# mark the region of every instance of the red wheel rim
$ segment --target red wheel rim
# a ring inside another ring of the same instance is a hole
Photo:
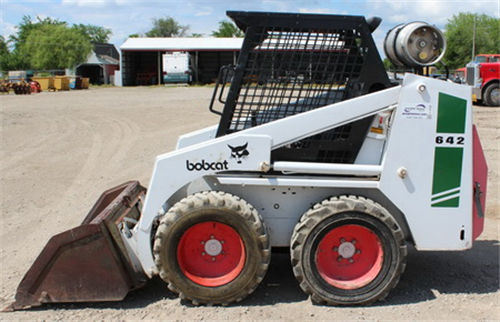
[[[187,230],[181,238],[177,251],[177,257],[180,268],[184,275],[192,281],[202,286],[215,287],[229,283],[237,277],[243,269],[246,257],[244,244],[242,238],[234,229],[227,225],[217,222],[203,222],[192,226]]]
[[[321,276],[326,282],[335,287],[348,290],[357,289],[366,285],[375,279],[381,270],[383,261],[383,251],[380,239],[373,231],[363,226],[351,224],[338,227],[331,230],[323,237],[318,246],[316,253],[316,263],[318,271]]]

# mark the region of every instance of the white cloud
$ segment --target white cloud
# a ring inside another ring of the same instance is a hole
[[[334,10],[329,8],[300,8],[297,10],[301,13],[307,13],[326,14],[347,14],[347,12],[345,11]]]
[[[385,18],[386,21],[396,24],[404,22],[410,22],[412,19],[407,15],[409,14],[392,14]]]
[[[107,7],[111,5],[114,5],[118,2],[115,0],[62,0],[62,4],[68,6],[75,6],[83,8],[103,8]]]
[[[12,35],[16,34],[17,31],[14,24],[13,24],[3,21],[0,26],[1,30],[0,29],[0,33],[4,38],[6,41]]]
[[[198,17],[201,16],[208,16],[212,14],[214,12],[210,11],[201,11],[203,12],[199,12],[194,15]]]

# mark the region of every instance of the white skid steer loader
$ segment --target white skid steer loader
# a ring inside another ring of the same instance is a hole
[[[15,302],[6,310],[17,310],[52,302],[79,302],[120,300],[154,276],[159,274],[170,290],[195,304],[225,305],[242,300],[256,289],[266,273],[274,248],[289,246],[293,271],[301,287],[315,302],[333,305],[365,305],[384,298],[396,285],[405,269],[408,242],[420,250],[463,250],[471,248],[483,228],[487,178],[487,166],[472,118],[471,92],[468,87],[420,76],[423,67],[435,64],[442,58],[446,45],[442,33],[433,26],[420,22],[397,26],[386,37],[385,52],[394,64],[413,68],[414,74],[407,73],[402,82],[391,81],[385,71],[371,34],[381,19],[349,16],[250,12],[227,12],[246,34],[237,65],[222,67],[209,110],[221,115],[220,124],[179,137],[177,150],[157,156],[148,191],[136,182],[129,182],[105,192],[80,226],[52,238],[19,285]],[[222,109],[215,106],[216,100],[223,103]]]

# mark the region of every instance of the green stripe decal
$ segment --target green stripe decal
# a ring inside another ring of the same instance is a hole
[[[464,133],[465,131],[466,110],[467,106],[467,101],[453,96],[442,93],[439,93],[438,113],[437,126],[437,133]]]
[[[462,164],[463,156],[463,148],[451,148],[437,147],[435,151],[434,176],[433,180],[432,195],[445,192],[450,190],[459,188],[461,183]]]
[[[463,161],[463,147],[441,146],[436,146],[434,162],[432,192],[431,201],[432,207],[443,207],[454,208],[459,207],[462,169]],[[439,93],[437,124],[436,132],[439,134],[464,134],[466,125],[467,104],[466,100],[443,93]]]

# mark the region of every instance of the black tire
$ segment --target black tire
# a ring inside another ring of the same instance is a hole
[[[488,86],[484,92],[484,101],[486,105],[493,107],[499,107],[500,105],[500,87],[499,83],[493,83],[489,85]]]
[[[266,274],[271,255],[269,236],[265,225],[259,214],[249,203],[238,197],[227,193],[210,191],[194,194],[183,199],[174,205],[162,218],[155,236],[154,249],[155,262],[160,272],[160,276],[167,284],[169,289],[178,294],[184,300],[190,300],[193,304],[224,305],[240,301],[255,290]]]
[[[396,221],[385,208],[371,200],[356,196],[341,196],[328,199],[316,205],[302,216],[293,233],[291,245],[291,258],[294,273],[302,289],[309,294],[314,303],[332,305],[366,305],[385,298],[391,289],[396,286],[406,265],[407,250],[402,231]]]

